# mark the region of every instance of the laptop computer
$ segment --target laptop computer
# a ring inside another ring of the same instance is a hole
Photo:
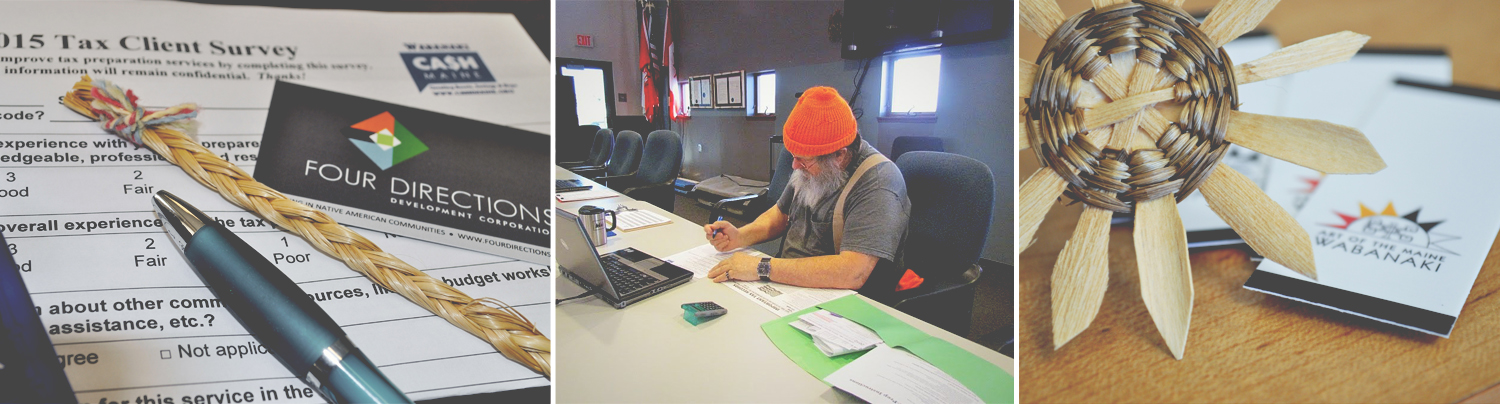
[[[600,256],[588,236],[583,224],[577,215],[558,209],[553,211],[562,219],[556,222],[557,232],[556,256],[559,268],[564,276],[583,287],[598,294],[606,302],[619,309],[692,280],[692,272],[632,248],[627,248]]]

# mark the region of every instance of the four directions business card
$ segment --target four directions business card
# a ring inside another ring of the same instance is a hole
[[[276,83],[254,177],[301,203],[323,210],[342,223],[534,262],[550,261],[550,138],[542,134],[328,91],[285,82]]]

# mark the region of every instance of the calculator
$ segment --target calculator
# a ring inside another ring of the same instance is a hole
[[[713,302],[698,302],[696,303],[688,303],[680,305],[684,311],[683,315],[684,319],[695,326],[718,317],[727,313],[727,309]]]

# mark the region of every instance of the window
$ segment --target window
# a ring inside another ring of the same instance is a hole
[[[917,116],[927,117],[936,116],[941,55],[935,51],[892,55],[886,60],[883,116],[892,117]]]
[[[560,67],[562,75],[574,78],[578,120],[580,125],[596,125],[602,128],[608,126],[608,101],[604,79],[604,70],[598,67],[569,65]]]
[[[752,97],[749,104],[748,115],[753,116],[775,116],[776,75],[774,71],[763,72],[752,74],[750,84]]]
[[[690,81],[683,81],[677,82],[678,90],[674,96],[673,102],[676,104],[674,108],[680,116],[691,116],[690,99],[693,95],[690,91]]]

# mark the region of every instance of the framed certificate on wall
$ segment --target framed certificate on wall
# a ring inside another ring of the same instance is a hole
[[[701,76],[694,76],[689,78],[689,89],[691,93],[689,96],[690,108],[714,108],[714,87],[711,75],[703,75]]]
[[[713,80],[715,92],[714,99],[714,108],[744,108],[744,76],[743,71],[736,71],[713,75]]]

